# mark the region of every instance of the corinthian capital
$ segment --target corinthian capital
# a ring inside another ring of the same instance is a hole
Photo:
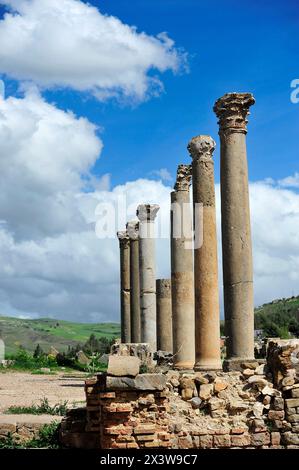
[[[180,191],[180,190],[184,191],[188,191],[191,183],[192,173],[192,165],[189,165],[182,164],[178,165],[177,173],[176,182],[174,186],[175,191]]]
[[[117,236],[119,240],[120,248],[129,246],[130,239],[129,238],[127,231],[118,231],[117,234]]]
[[[215,141],[209,136],[205,135],[199,135],[199,136],[192,138],[189,143],[187,148],[193,160],[203,160],[208,161],[212,160],[213,153],[215,149],[216,145]]]
[[[215,113],[219,120],[218,122],[220,129],[219,131],[220,133],[227,130],[232,130],[236,132],[240,132],[245,133],[248,131],[246,126],[248,122],[247,117],[250,113],[249,114],[249,109],[255,102],[253,95],[249,93],[228,93],[222,97],[217,100],[215,104],[213,109]]]
[[[129,221],[126,226],[127,231],[128,235],[131,240],[138,240],[139,236],[139,222],[135,220],[131,221]]]
[[[138,206],[136,214],[139,220],[143,222],[146,221],[154,221],[157,214],[160,208],[159,205],[155,204],[142,204]]]

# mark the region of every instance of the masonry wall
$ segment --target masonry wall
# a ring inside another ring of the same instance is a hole
[[[76,443],[72,437],[71,424],[75,422],[69,416],[63,424],[62,442],[72,447],[84,447],[88,441],[89,446],[110,449],[172,448],[177,449],[202,448],[299,448],[299,379],[298,375],[299,351],[299,343],[275,343],[269,345],[267,363],[242,363],[240,371],[195,373],[184,374],[171,370],[164,374],[138,374],[134,377],[113,377],[103,374],[86,382],[86,394],[87,402],[85,422],[81,421],[81,434],[76,433]]]

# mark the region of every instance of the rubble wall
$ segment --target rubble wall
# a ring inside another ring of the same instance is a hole
[[[299,378],[298,374],[299,352],[299,341],[269,343],[266,364],[250,362],[241,364],[241,371],[222,372],[182,373],[172,370],[165,373],[138,374],[134,377],[122,376],[115,377],[103,374],[86,381],[85,391],[87,403],[85,421],[81,421],[81,433],[76,433],[72,427],[76,421],[69,416],[63,421],[61,434],[63,443],[71,447],[84,447],[88,441],[91,447],[111,449],[171,448],[175,449],[208,448],[299,448]]]

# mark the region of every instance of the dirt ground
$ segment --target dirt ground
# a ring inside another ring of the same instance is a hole
[[[85,377],[72,376],[61,373],[54,375],[33,375],[29,373],[5,372],[7,373],[0,373],[0,413],[12,406],[29,406],[33,404],[39,404],[40,400],[46,397],[51,405],[54,405],[61,402],[68,401],[70,407],[85,403],[84,383]]]

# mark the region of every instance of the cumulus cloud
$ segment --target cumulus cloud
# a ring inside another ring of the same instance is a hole
[[[291,176],[289,176],[280,180],[279,181],[280,186],[285,187],[295,188],[299,188],[299,173],[297,172],[295,172],[295,174]]]
[[[138,101],[145,99],[149,95],[159,93],[163,87],[162,82],[152,72],[178,71],[186,66],[186,54],[175,48],[173,41],[163,32],[156,37],[137,32],[136,28],[122,23],[118,18],[102,14],[97,8],[78,0],[0,0],[1,4],[5,5],[11,10],[0,23],[0,71],[15,79],[32,81],[43,87],[70,87],[76,90],[92,92],[98,99],[102,100],[112,97],[132,98]]]
[[[91,174],[91,170],[102,149],[102,143],[96,133],[96,127],[85,118],[77,118],[72,112],[65,112],[48,103],[34,90],[29,90],[23,98],[10,97],[6,100],[0,98],[0,168],[1,176],[0,209],[1,218],[6,221],[7,229],[18,238],[41,237],[63,232],[67,229],[80,230],[84,221],[82,215],[78,212],[74,192],[78,192],[88,184],[100,184]]]

